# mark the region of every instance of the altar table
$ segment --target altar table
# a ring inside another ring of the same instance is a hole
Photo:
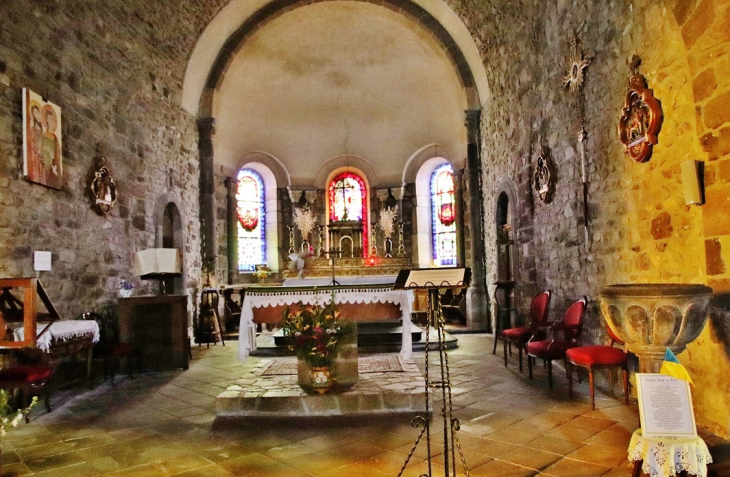
[[[354,305],[392,304],[399,307],[403,330],[401,354],[405,359],[410,359],[412,354],[411,317],[413,294],[412,290],[393,290],[393,283],[380,285],[367,285],[335,287],[247,287],[242,307],[239,330],[239,360],[246,361],[250,352],[256,349],[256,325],[254,319],[254,311],[260,311],[265,315],[276,314],[275,321],[281,321],[281,308],[301,302],[306,305],[318,305],[323,306],[331,300],[333,291],[335,292],[335,304],[354,309]],[[265,318],[257,321],[273,321]],[[353,317],[357,321],[359,317]]]

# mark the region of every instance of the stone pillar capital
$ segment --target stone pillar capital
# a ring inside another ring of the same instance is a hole
[[[380,200],[381,204],[383,204],[387,201],[389,193],[389,189],[376,189],[376,195],[379,200]]]
[[[215,132],[215,119],[211,117],[206,117],[204,118],[198,118],[197,123],[198,131],[202,139],[203,138],[208,138],[212,137]]]
[[[306,190],[305,192],[304,190],[305,198],[306,202],[311,206],[313,204],[317,197],[317,191],[315,190]]]
[[[396,200],[400,201],[403,199],[404,193],[404,186],[400,186],[402,187],[390,189],[393,196]]]

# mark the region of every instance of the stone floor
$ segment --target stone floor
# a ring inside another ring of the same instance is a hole
[[[102,475],[129,476],[298,476],[344,477],[397,475],[419,432],[401,419],[328,421],[216,420],[214,398],[241,376],[246,365],[237,362],[235,342],[227,346],[193,347],[194,359],[189,370],[149,374],[121,381],[113,388],[106,383],[91,391],[78,390],[55,394],[53,412],[48,415],[42,407],[33,411],[31,423],[10,431],[0,442],[4,475],[73,476]],[[459,436],[471,476],[629,476],[631,471],[625,456],[630,433],[639,425],[636,405],[624,406],[619,399],[598,395],[596,411],[591,411],[585,382],[578,386],[579,395],[572,401],[568,401],[564,375],[556,368],[556,388],[548,390],[545,370],[539,367],[532,382],[517,370],[516,356],[505,369],[500,355],[491,355],[492,339],[487,335],[459,335],[459,348],[449,352],[453,385],[454,414],[463,424]],[[712,470],[714,476],[730,476],[730,443],[706,436],[716,462]],[[404,476],[419,476],[427,471],[425,450],[419,446]],[[439,420],[432,426],[435,452],[438,454]],[[441,457],[434,456],[433,476],[442,475]],[[422,353],[416,353],[416,361],[422,363]]]

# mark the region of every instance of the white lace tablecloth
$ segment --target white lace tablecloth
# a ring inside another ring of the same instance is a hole
[[[53,322],[48,330],[39,337],[37,341],[37,347],[44,351],[48,351],[52,340],[65,341],[74,338],[89,335],[93,335],[92,342],[96,343],[100,340],[99,326],[97,322],[92,320],[69,320]],[[13,329],[13,333],[15,341],[24,341],[24,325]],[[37,325],[37,333],[40,333],[49,323],[40,321]]]
[[[279,291],[256,291],[249,288],[246,293],[242,307],[239,330],[239,360],[246,361],[250,351],[256,350],[256,326],[253,320],[253,308],[282,306],[295,304],[301,301],[306,305],[318,305],[322,306],[329,302],[332,296],[332,289],[310,290],[288,290],[284,287]],[[336,290],[335,299],[335,304],[346,303],[352,304],[389,303],[399,305],[402,319],[402,341],[401,356],[406,359],[412,359],[411,317],[413,294],[412,290],[392,290],[392,284],[381,287],[359,288],[340,288]]]
[[[712,458],[704,441],[699,437],[644,437],[640,428],[633,433],[628,449],[628,459],[633,462],[643,459],[642,472],[653,477],[675,476],[684,470],[691,475],[706,477],[707,473],[707,464],[712,462]]]

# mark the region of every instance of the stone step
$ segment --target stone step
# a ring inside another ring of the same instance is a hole
[[[412,360],[403,360],[403,372],[383,372],[361,373],[356,384],[348,389],[328,393],[323,395],[306,393],[297,383],[297,375],[263,375],[262,371],[269,360],[263,358],[250,373],[245,375],[216,398],[216,415],[221,418],[314,418],[344,416],[368,416],[411,415],[422,414],[426,412],[425,381],[421,372]]]

